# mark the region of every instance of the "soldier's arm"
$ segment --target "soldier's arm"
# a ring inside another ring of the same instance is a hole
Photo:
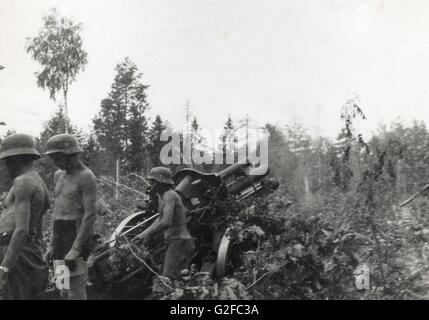
[[[165,194],[164,201],[163,215],[162,217],[159,228],[163,230],[165,230],[172,226],[173,220],[173,216],[175,211],[176,201],[177,201],[176,194],[171,192],[168,192]]]
[[[37,239],[43,239],[43,227],[44,223],[43,219],[41,219],[37,227],[36,236]]]
[[[155,221],[149,228],[144,231],[137,237],[141,239],[149,240],[151,236],[160,232],[164,231],[169,228],[172,224],[175,206],[177,201],[173,194],[167,193],[164,197],[164,204],[163,209],[162,216]]]
[[[64,176],[65,172],[66,171],[59,169],[61,170],[57,170],[54,174],[54,185],[56,188],[56,186],[60,179]]]
[[[85,172],[82,176],[81,184],[82,194],[82,202],[84,214],[82,219],[81,224],[74,242],[72,248],[80,252],[83,244],[92,230],[96,217],[97,208],[96,201],[96,178],[92,172]]]
[[[43,184],[45,201],[44,202],[44,206],[43,211],[41,214],[40,220],[37,227],[37,233],[36,235],[38,239],[43,239],[43,232],[44,220],[44,216],[46,212],[50,207],[50,203],[51,203],[49,192],[45,184]]]
[[[54,213],[52,210],[51,221],[51,233],[49,242],[48,247],[48,252],[52,250],[53,249],[54,227]],[[57,170],[54,174],[54,189],[56,188],[57,184],[60,179],[63,174],[64,176],[64,171],[62,170]],[[46,206],[47,204],[47,209],[49,209],[51,200],[50,201],[48,189],[47,191],[46,189],[45,194],[48,196],[47,201]]]
[[[149,227],[135,237],[134,239],[145,239],[145,238],[149,239],[149,238],[153,233],[153,231],[157,229],[160,222],[160,218],[158,217]]]
[[[1,264],[1,266],[11,269],[15,264],[26,242],[29,232],[29,228],[31,204],[31,200],[34,188],[30,179],[19,177],[14,180],[15,209],[14,216],[15,214],[15,228],[5,256]]]
[[[169,193],[166,193],[163,200],[164,202],[162,215],[159,219],[158,223],[154,227],[149,234],[149,236],[156,233],[164,231],[170,227],[171,227],[173,219],[174,211],[175,209],[176,199],[173,194]]]

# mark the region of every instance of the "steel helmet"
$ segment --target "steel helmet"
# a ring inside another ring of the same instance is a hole
[[[170,169],[163,167],[156,167],[151,169],[149,174],[148,179],[153,179],[159,182],[159,183],[170,184],[174,184],[172,176],[174,176],[173,175]]]
[[[26,134],[13,134],[6,137],[2,142],[0,148],[0,160],[11,156],[22,155],[34,155],[39,159],[40,155],[36,148],[36,143],[35,139],[31,136]]]
[[[54,153],[73,154],[78,153],[83,151],[80,147],[77,140],[73,135],[67,134],[59,134],[52,137],[48,140],[46,148],[47,148],[46,154],[48,155]]]

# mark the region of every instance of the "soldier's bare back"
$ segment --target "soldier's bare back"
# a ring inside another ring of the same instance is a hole
[[[160,203],[160,207],[159,211],[161,220],[164,214],[164,209],[167,203],[173,210],[172,213],[171,221],[171,225],[168,229],[164,231],[164,237],[166,240],[175,239],[187,239],[192,238],[190,234],[187,227],[186,214],[186,210],[183,204],[179,195],[173,190],[168,190],[162,195]]]

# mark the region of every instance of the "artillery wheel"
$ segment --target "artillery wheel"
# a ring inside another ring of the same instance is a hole
[[[118,226],[115,229],[109,239],[109,245],[110,247],[114,247],[116,242],[116,238],[124,232],[126,231],[140,222],[143,221],[146,216],[146,212],[138,212],[129,216],[122,220]],[[131,240],[131,234],[129,237]],[[136,232],[134,233],[137,233],[137,229]]]
[[[225,275],[226,271],[226,266],[227,262],[228,252],[230,245],[231,240],[229,234],[228,236],[229,230],[230,229],[227,229],[224,234],[220,242],[220,243],[217,256],[216,265],[216,280],[220,282]]]
[[[90,294],[94,297],[98,298],[117,299],[126,296],[134,299],[137,297],[143,297],[150,285],[151,275],[143,265],[138,263],[132,255],[131,251],[126,254],[122,253],[117,256],[114,248],[118,241],[125,238],[130,241],[138,234],[150,225],[150,221],[142,226],[135,227],[140,223],[148,219],[146,212],[139,212],[131,215],[122,220],[111,235],[109,239],[95,252],[89,257],[88,262],[89,281],[93,283]],[[155,252],[146,260],[149,264],[157,265],[159,258],[159,251],[165,249],[161,248]],[[129,233],[124,235],[125,231]],[[115,259],[111,260],[112,256]]]

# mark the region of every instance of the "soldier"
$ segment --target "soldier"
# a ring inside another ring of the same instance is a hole
[[[195,243],[188,230],[186,219],[186,210],[179,195],[172,189],[173,183],[171,170],[163,167],[156,167],[151,170],[148,178],[151,183],[151,189],[158,194],[159,202],[159,218],[148,228],[135,238],[146,245],[152,236],[160,232],[164,231],[164,238],[168,245],[164,260],[163,275],[168,277],[177,278],[180,276],[180,272],[184,269],[189,269],[190,264],[195,251]]]
[[[35,299],[46,287],[48,280],[48,266],[43,258],[42,250],[39,245],[42,235],[43,217],[50,204],[48,191],[46,186],[34,167],[34,161],[40,157],[33,137],[23,134],[14,134],[5,138],[0,147],[0,159],[4,160],[8,172],[13,179],[13,184],[4,202],[3,209],[0,219],[0,292],[3,299]]]
[[[68,134],[59,134],[49,139],[47,143],[47,154],[60,169],[54,174],[55,188],[55,202],[53,212],[53,233],[46,257],[49,262],[54,261],[54,267],[64,262],[70,269],[70,290],[62,290],[62,296],[69,299],[86,299],[86,287],[87,267],[86,262],[93,245],[93,227],[96,217],[96,178],[92,171],[79,160],[79,153],[83,151],[79,146],[76,138]]]

